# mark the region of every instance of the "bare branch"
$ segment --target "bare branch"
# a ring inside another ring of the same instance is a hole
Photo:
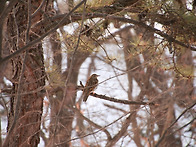
[[[106,128],[99,125],[95,123],[86,117],[82,114],[81,114],[79,110],[75,108],[72,109],[77,113],[78,116],[79,114],[79,118],[80,117],[86,121],[91,125],[96,128],[100,130],[104,130],[103,131],[106,135],[107,136],[107,140],[111,140],[111,138],[112,138],[110,134]]]
[[[67,14],[63,15],[63,17],[59,22],[58,24],[57,24],[50,30],[38,38],[28,43],[27,45],[16,51],[10,55],[5,57],[5,58],[0,59],[0,64],[2,64],[6,61],[16,56],[22,52],[26,50],[30,47],[36,44],[37,43],[38,43],[48,35],[52,33],[57,30],[61,25],[62,27],[62,23],[63,25],[65,21],[66,22],[68,17],[78,8],[86,1],[84,0],[82,1],[77,5]]]
[[[135,111],[131,113],[130,113],[128,117],[126,119],[122,125],[122,127],[118,133],[113,137],[111,141],[109,141],[106,145],[106,147],[109,147],[114,146],[117,141],[126,133],[127,129],[129,126],[131,122],[131,118],[134,113],[137,113]]]
[[[177,121],[189,110],[196,105],[196,100],[192,105],[185,109],[173,123],[165,130],[163,134],[159,139],[156,145],[154,146],[157,147],[158,147],[161,142],[162,142],[165,137],[166,134]]]
[[[95,97],[98,98],[106,100],[113,102],[125,104],[132,105],[155,105],[154,102],[140,102],[136,101],[124,100],[118,99],[111,97],[110,97],[103,95],[97,94],[93,92],[91,92],[90,95]],[[81,81],[80,82],[81,86],[77,86],[82,88],[78,88],[78,90],[83,90],[82,87],[83,89],[83,85]]]
[[[77,137],[70,140],[67,140],[63,142],[57,144],[54,146],[58,146],[64,144],[66,142],[68,142],[82,138],[87,137],[87,136],[95,134],[101,131],[102,130],[104,129],[102,128],[108,128],[106,127],[110,126],[120,120],[127,115],[131,113],[129,112],[127,112],[127,113],[121,116],[117,119],[105,126],[100,129],[99,129],[96,131],[85,135],[78,137],[80,138]]]
[[[132,105],[156,105],[152,102],[141,102],[135,101],[125,100],[117,99],[112,97],[104,96],[106,95],[101,95],[94,93],[90,93],[90,95],[95,97],[98,98],[106,100],[113,102],[125,104]]]

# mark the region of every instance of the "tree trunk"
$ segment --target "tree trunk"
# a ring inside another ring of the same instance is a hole
[[[40,140],[39,134],[40,130],[41,120],[43,105],[43,100],[44,92],[43,87],[45,84],[45,74],[43,58],[43,51],[41,43],[40,43],[30,48],[25,52],[11,60],[13,72],[11,80],[13,84],[12,94],[13,94],[10,100],[10,108],[8,120],[8,126],[7,128],[8,134],[5,141],[3,146],[8,147],[8,146],[13,147],[21,146],[28,147],[34,147],[38,145]],[[40,11],[34,16],[29,19],[32,14],[39,6],[42,1],[40,0],[38,1],[28,1],[28,6],[22,2],[15,5],[12,11],[8,17],[7,26],[7,32],[9,43],[9,47],[10,53],[14,52],[29,42],[37,38],[37,34],[41,33],[42,29],[38,27],[29,31],[29,33],[27,30],[31,23],[35,23],[42,19]]]
[[[72,124],[74,116],[75,115],[72,109],[72,108],[75,104],[77,89],[78,76],[80,67],[85,60],[88,56],[90,52],[85,52],[81,51],[78,47],[78,49],[72,57],[74,51],[68,51],[67,56],[67,70],[63,73],[61,72],[61,68],[58,67],[57,72],[56,74],[62,79],[58,82],[62,81],[63,85],[59,83],[51,88],[51,92],[49,89],[49,97],[51,108],[51,112],[50,116],[51,120],[50,125],[50,134],[48,146],[52,146],[56,145],[64,147],[69,146],[70,146],[70,142],[72,130]],[[55,67],[62,63],[62,59],[59,54],[61,54],[61,47],[58,43],[58,39],[57,34],[53,34],[52,36],[53,36],[50,40],[51,45],[53,53],[53,66]],[[71,75],[68,75],[70,71]]]

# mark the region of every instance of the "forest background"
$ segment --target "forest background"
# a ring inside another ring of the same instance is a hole
[[[43,146],[52,147],[81,146],[85,147],[102,146],[112,147],[112,146],[163,147],[173,146],[178,147],[195,145],[196,123],[196,89],[195,75],[196,55],[196,0],[190,0],[88,0],[78,1],[70,0],[64,1],[56,0],[0,0],[0,101],[1,131],[0,146],[7,147],[23,146],[28,147]],[[87,79],[93,73],[100,75],[97,89],[91,95],[86,103],[81,100],[82,91]]]

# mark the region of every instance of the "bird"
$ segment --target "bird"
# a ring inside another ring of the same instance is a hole
[[[85,86],[84,87],[83,91],[82,96],[83,101],[86,102],[88,98],[88,97],[93,90],[97,87],[98,83],[98,79],[96,78],[100,75],[94,74],[92,74],[88,79]]]

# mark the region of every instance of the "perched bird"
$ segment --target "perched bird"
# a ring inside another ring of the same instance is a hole
[[[84,88],[82,96],[83,101],[86,102],[88,97],[93,90],[97,87],[98,81],[97,77],[100,76],[96,74],[92,74],[88,79]]]

